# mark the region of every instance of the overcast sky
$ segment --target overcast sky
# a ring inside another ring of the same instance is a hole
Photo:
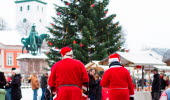
[[[117,14],[116,21],[119,21],[122,26],[125,33],[126,34],[127,34],[126,38],[127,38],[126,42],[127,46],[130,50],[139,50],[145,47],[153,47],[166,48],[170,48],[170,8],[169,3],[170,5],[170,0],[110,0],[109,11],[108,15],[113,13]],[[12,29],[15,25],[15,5],[14,0],[0,0],[0,17],[3,17],[8,24]],[[51,16],[55,14],[53,8],[52,3],[58,3],[59,0],[46,0],[44,1],[48,1],[48,13],[47,11],[48,16]]]

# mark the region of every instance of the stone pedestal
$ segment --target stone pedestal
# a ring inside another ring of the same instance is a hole
[[[47,70],[45,69],[49,69],[48,62],[47,64],[46,59],[48,59],[46,55],[44,54],[40,54],[33,56],[35,55],[27,54],[23,54],[18,57],[17,58],[18,62],[19,60],[20,66],[20,72],[23,77],[23,78],[27,80],[31,74],[33,74],[35,72],[39,75],[37,76],[41,76],[43,73],[47,73]]]

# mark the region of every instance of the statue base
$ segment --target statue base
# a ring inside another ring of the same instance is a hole
[[[17,57],[18,62],[19,60],[20,68],[20,72],[23,77],[23,79],[29,80],[27,79],[29,78],[31,74],[36,73],[39,75],[37,76],[41,76],[43,74],[48,72],[47,68],[48,69],[49,69],[48,62],[47,64],[46,59],[48,59],[48,58],[45,54],[41,54],[33,55],[28,53],[26,54],[21,54],[21,55]]]

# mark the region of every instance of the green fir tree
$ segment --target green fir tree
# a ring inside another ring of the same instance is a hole
[[[52,25],[48,27],[49,31],[53,36],[51,38],[47,39],[48,43],[48,45],[51,49],[52,50],[46,54],[49,58],[48,62],[49,62],[50,67],[54,62],[61,60],[61,55],[59,54],[59,50],[63,47],[68,46],[72,48],[73,50],[75,59],[77,59],[81,61],[85,64],[92,60],[101,60],[105,58],[110,54],[111,54],[120,49],[123,43],[121,40],[121,27],[118,22],[114,22],[112,21],[116,18],[116,14],[112,14],[106,17],[106,15],[108,11],[107,7],[109,3],[109,0],[77,0],[61,0],[61,2],[63,2],[65,6],[55,5],[56,12],[56,16],[51,18],[55,21],[50,24]]]

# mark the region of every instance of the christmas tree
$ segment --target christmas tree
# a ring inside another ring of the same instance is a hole
[[[49,58],[48,62],[51,66],[54,62],[61,60],[61,56],[59,53],[59,49],[60,49],[65,46],[67,46],[72,47],[74,54],[75,59],[77,59],[81,61],[85,64],[92,60],[101,60],[105,58],[110,54],[115,53],[113,52],[118,51],[123,43],[123,41],[121,41],[121,27],[118,22],[114,22],[112,21],[116,18],[116,14],[112,14],[106,17],[106,15],[108,11],[107,7],[109,3],[109,0],[61,0],[61,1],[66,6],[63,6],[55,5],[56,12],[56,16],[52,17],[54,22],[51,23],[51,26],[48,27],[49,31],[49,32],[54,36],[48,39],[47,38],[48,44],[48,45],[51,49],[52,50],[46,54]]]

